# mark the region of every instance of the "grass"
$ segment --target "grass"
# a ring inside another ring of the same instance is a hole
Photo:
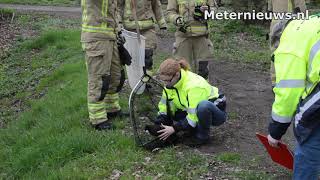
[[[236,20],[221,20],[217,21],[211,21],[209,24],[211,31],[210,35],[214,45],[214,52],[216,60],[230,60],[243,63],[256,65],[258,67],[263,67],[260,69],[267,70],[270,62],[268,42],[266,39],[266,35],[268,31],[267,27],[260,25],[249,25],[242,21]]]
[[[241,159],[241,155],[237,153],[226,152],[224,153],[219,154],[221,155],[217,155],[217,159],[223,162],[237,164],[239,163]]]
[[[40,35],[40,38],[34,39],[25,39],[29,36],[22,35],[17,38],[17,41],[14,46],[18,48],[12,48],[6,55],[0,59],[0,84],[2,88],[0,88],[0,121],[5,121],[5,123],[15,118],[16,112],[20,112],[25,107],[21,107],[27,99],[42,95],[43,91],[35,93],[34,91],[40,79],[48,75],[52,70],[57,68],[67,58],[71,57],[78,58],[83,55],[79,51],[80,44],[79,39],[80,33],[75,33],[72,29],[80,22],[69,20],[62,21],[61,19],[49,16],[33,17],[29,15],[22,15],[18,14],[15,22],[22,27],[27,27],[24,31],[34,36],[46,30],[45,34]],[[63,30],[56,33],[57,29],[65,28],[66,26],[72,30]],[[66,41],[73,42],[71,43],[66,43]]]
[[[20,4],[37,5],[55,5],[72,6],[79,6],[81,1],[79,0],[0,0],[0,3],[16,4]]]
[[[14,96],[29,98],[25,95],[35,87],[40,78],[45,76],[53,69],[60,65],[65,59],[70,58],[79,59],[82,55],[78,48],[80,47],[79,39],[80,33],[69,30],[59,31],[57,32],[52,30],[41,35],[41,37],[34,40],[30,40],[20,43],[19,47],[14,50],[8,58],[2,60],[3,64],[0,69],[1,75],[0,86],[2,87],[0,90],[0,96],[3,101],[1,102],[1,106],[8,107],[14,102],[11,101]],[[41,54],[37,54],[40,50]]]

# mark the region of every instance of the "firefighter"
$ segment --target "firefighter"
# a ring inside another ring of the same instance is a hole
[[[197,73],[206,79],[207,79],[209,74],[208,65],[208,61],[212,60],[213,56],[213,45],[209,38],[208,24],[204,17],[205,10],[213,10],[214,3],[213,0],[198,0],[194,1],[182,0],[169,0],[167,8],[167,16],[168,22],[172,23],[176,26],[175,41],[173,48],[173,56],[177,58],[185,58],[191,66],[191,70]]]
[[[271,41],[273,46],[276,50],[273,53],[276,77],[276,84],[274,89],[275,99],[272,108],[272,119],[269,125],[269,134],[268,136],[269,144],[276,147],[281,138],[285,133],[293,120],[294,133],[297,140],[297,144],[294,154],[294,166],[293,179],[300,180],[318,180],[320,173],[320,99],[319,75],[320,69],[320,16],[313,16],[305,20],[282,20],[275,25],[271,33]]]
[[[82,8],[82,27],[81,40],[85,56],[88,75],[88,85],[87,96],[89,116],[90,121],[93,127],[98,130],[108,129],[112,128],[110,119],[121,114],[121,108],[119,104],[119,97],[118,92],[120,91],[125,79],[124,70],[119,58],[117,39],[121,39],[118,34],[118,21],[119,13],[117,9],[118,4],[117,0],[83,0],[81,4]]]

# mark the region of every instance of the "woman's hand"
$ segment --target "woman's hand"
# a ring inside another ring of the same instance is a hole
[[[165,140],[176,131],[174,129],[172,126],[168,126],[161,124],[161,128],[162,127],[164,128],[156,132],[161,133],[158,137],[161,139],[159,140]]]

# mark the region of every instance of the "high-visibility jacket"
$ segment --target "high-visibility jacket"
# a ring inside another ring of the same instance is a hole
[[[82,27],[81,42],[88,42],[100,40],[106,40],[110,39],[114,40],[116,39],[117,31],[118,24],[119,12],[117,12],[118,6],[117,0],[81,0],[82,14]]]
[[[181,79],[175,84],[173,88],[166,88],[163,92],[161,100],[158,105],[159,109],[159,114],[163,114],[167,115],[167,105],[169,105],[171,115],[174,115],[178,110],[182,110],[187,112],[186,118],[190,126],[195,127],[198,122],[198,118],[196,114],[196,109],[199,103],[204,100],[214,99],[219,97],[218,88],[210,85],[205,79],[198,75],[189,71],[182,70],[181,71]]]
[[[281,37],[279,46],[274,53],[274,60],[276,76],[276,85],[273,90],[275,94],[275,100],[272,107],[272,120],[282,123],[290,123],[294,116],[300,99],[304,99],[307,97],[320,81],[320,37],[320,18],[317,16],[313,16],[308,20],[292,20],[285,29]]]
[[[167,11],[167,21],[172,23],[176,25],[176,21],[178,17],[182,17],[183,18],[185,22],[187,27],[186,29],[187,33],[184,33],[178,30],[180,28],[177,28],[176,35],[177,36],[185,37],[206,35],[208,34],[208,30],[207,23],[194,20],[194,14],[196,5],[197,6],[208,6],[213,10],[214,5],[214,1],[212,0],[168,0]]]
[[[153,16],[160,28],[163,28],[167,26],[166,23],[161,7],[161,4],[159,0],[136,0],[136,11],[138,23],[139,25],[139,29],[144,30],[154,28],[154,23]],[[131,30],[135,30],[136,28],[135,20],[133,14],[132,10],[131,3],[132,0],[125,0],[125,6],[123,18],[123,24],[125,29]]]

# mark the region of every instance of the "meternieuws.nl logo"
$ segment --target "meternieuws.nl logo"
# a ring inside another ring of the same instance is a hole
[[[226,11],[222,12],[218,12],[205,10],[205,19],[220,20],[247,20],[272,20],[272,19],[276,20],[280,20],[299,19],[297,20],[304,19],[309,19],[309,13],[308,11],[295,14],[287,12],[286,13],[266,12],[257,12],[254,10],[250,12],[228,12]]]

